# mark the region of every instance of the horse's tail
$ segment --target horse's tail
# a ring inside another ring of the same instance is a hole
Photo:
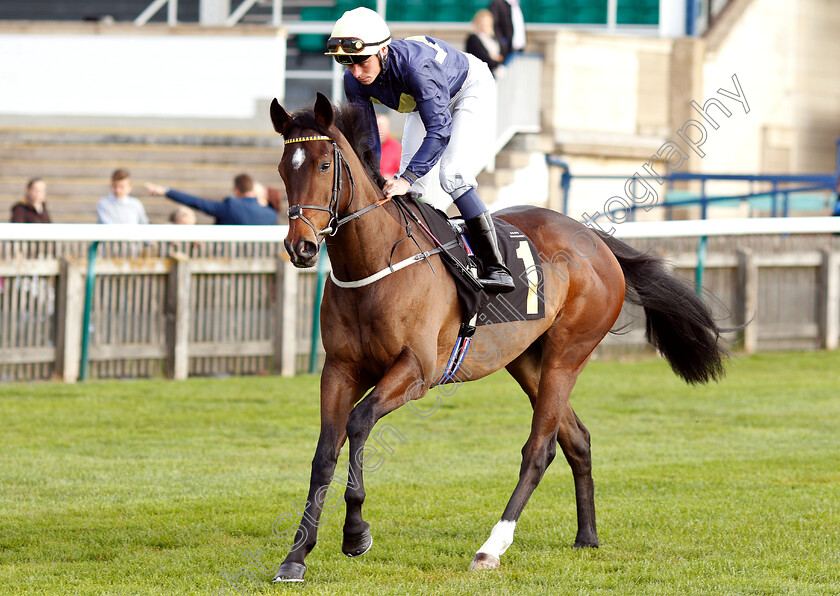
[[[625,299],[629,302],[641,306],[646,314],[646,339],[663,354],[676,374],[689,383],[703,383],[721,378],[725,374],[723,362],[728,353],[720,344],[721,330],[716,323],[708,306],[698,298],[694,290],[666,270],[661,259],[655,255],[638,251],[625,243],[609,235],[598,233],[618,260],[624,275],[627,289]]]

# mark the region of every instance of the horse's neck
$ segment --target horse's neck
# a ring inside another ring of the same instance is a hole
[[[406,236],[405,225],[399,222],[400,217],[390,202],[365,213],[359,217],[344,224],[335,236],[327,239],[327,244],[331,265],[339,278],[346,281],[362,279],[380,271],[388,266],[393,246]],[[356,189],[357,194],[350,213],[359,211],[381,199],[374,187],[365,180]]]

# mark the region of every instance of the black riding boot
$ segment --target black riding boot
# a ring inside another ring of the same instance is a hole
[[[486,212],[465,221],[477,255],[482,263],[483,273],[479,280],[486,292],[495,293],[506,293],[514,290],[515,286],[510,272],[505,265],[499,248],[498,241],[490,212]]]

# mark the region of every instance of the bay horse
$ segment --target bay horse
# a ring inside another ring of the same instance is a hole
[[[365,444],[378,420],[401,406],[424,396],[444,369],[463,318],[453,279],[446,274],[439,253],[387,275],[390,265],[434,248],[429,238],[416,233],[406,242],[408,221],[400,207],[383,196],[377,162],[366,145],[351,104],[335,106],[319,92],[314,106],[289,114],[275,99],[269,108],[273,125],[286,144],[278,169],[284,181],[289,202],[290,227],[284,243],[293,265],[310,268],[317,260],[322,241],[326,242],[333,272],[321,303],[322,338],[326,356],[320,384],[321,431],[313,460],[307,502],[290,551],[277,570],[274,581],[302,581],[306,570],[304,559],[315,546],[319,521],[326,502],[338,493],[330,486],[342,445],[349,439],[349,480],[345,493],[346,509],[342,549],[349,557],[363,555],[372,545],[369,525],[361,514],[366,494],[363,481]],[[667,271],[661,260],[556,212],[542,208],[520,206],[495,214],[528,235],[544,258],[544,318],[478,327],[472,344],[486,347],[469,352],[453,382],[477,380],[505,367],[529,397],[533,410],[530,434],[524,446],[518,482],[500,518],[470,564],[471,569],[495,569],[512,541],[516,522],[560,445],[573,473],[578,524],[574,547],[598,547],[589,433],[570,406],[571,390],[595,349],[615,323],[626,298],[644,308],[647,338],[686,382],[699,383],[721,378],[726,351],[720,344],[720,330],[707,307],[690,288]],[[371,283],[348,288],[354,281],[367,280]]]

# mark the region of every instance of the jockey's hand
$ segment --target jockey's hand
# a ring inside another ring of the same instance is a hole
[[[408,192],[412,184],[405,178],[401,177],[395,180],[390,180],[385,183],[383,188],[386,198],[404,194]]]

